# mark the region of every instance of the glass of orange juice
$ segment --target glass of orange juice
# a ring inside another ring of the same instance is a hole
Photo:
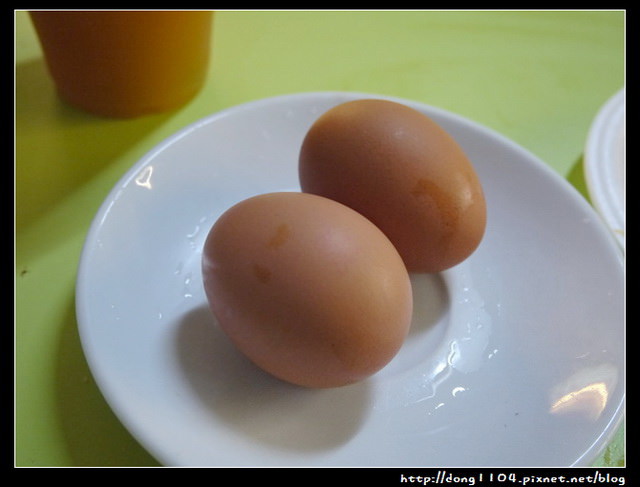
[[[203,86],[208,68],[213,12],[196,10],[179,11],[144,10],[134,11],[98,10],[76,11],[31,11],[30,15],[41,44],[47,66],[61,98],[75,106],[97,115],[126,118],[167,111],[180,107],[194,97]]]

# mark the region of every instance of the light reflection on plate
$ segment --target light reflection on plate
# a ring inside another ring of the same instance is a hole
[[[500,135],[456,115],[407,100],[394,99],[425,112],[445,127],[469,154],[484,187],[488,208],[487,234],[477,251],[465,262],[439,275],[412,275],[416,303],[412,332],[394,360],[371,379],[349,387],[309,391],[280,382],[254,367],[229,344],[209,312],[201,283],[200,264],[202,243],[215,219],[232,204],[255,194],[279,190],[298,191],[297,154],[307,128],[324,111],[340,102],[373,95],[329,92],[297,94],[256,101],[212,115],[188,127],[159,145],[126,173],[101,207],[87,236],[77,280],[77,313],[83,349],[98,385],[119,419],[152,455],[165,465],[328,466],[452,466],[585,465],[600,453],[620,422],[624,402],[623,357],[624,324],[622,262],[619,248],[594,211],[570,185],[532,155]],[[606,393],[588,392],[606,380]]]

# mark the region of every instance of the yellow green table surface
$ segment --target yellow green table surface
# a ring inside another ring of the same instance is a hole
[[[87,115],[63,104],[57,97],[27,12],[15,11],[15,186],[16,190],[15,325],[15,466],[146,466],[158,464],[123,427],[103,399],[87,365],[79,339],[74,308],[75,280],[81,249],[92,218],[109,191],[129,167],[160,141],[193,121],[227,107],[255,99],[294,92],[333,90],[367,92],[408,98],[449,110],[499,131],[538,156],[588,197],[582,171],[582,156],[588,129],[600,106],[625,84],[625,11],[220,11],[215,15],[212,56],[207,84],[196,98],[178,111],[131,120],[109,120]],[[621,429],[595,465],[616,466],[624,464],[624,435]]]

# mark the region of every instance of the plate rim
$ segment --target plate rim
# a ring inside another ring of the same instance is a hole
[[[610,193],[614,191],[611,187],[610,181],[606,181],[607,165],[611,160],[604,161],[595,155],[603,153],[603,144],[613,144],[612,138],[620,134],[610,132],[619,126],[625,133],[626,96],[626,87],[622,87],[612,95],[600,106],[589,127],[584,149],[583,170],[588,193],[595,209],[609,230],[614,236],[619,245],[625,248],[626,222],[624,208],[612,208],[618,206],[616,202],[612,202]],[[626,195],[622,193],[622,205],[625,206]],[[615,210],[622,210],[621,214]],[[624,169],[626,172],[626,160]]]

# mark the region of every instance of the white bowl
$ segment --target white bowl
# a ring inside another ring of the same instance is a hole
[[[339,103],[374,94],[327,92],[296,94],[255,101],[217,113],[191,125],[160,144],[128,171],[105,200],[90,228],[80,262],[76,301],[80,336],[89,365],[108,403],[129,431],[163,464],[179,466],[518,466],[587,465],[603,450],[621,420],[624,401],[624,308],[622,255],[614,239],[587,202],[563,179],[528,152],[498,134],[451,113],[408,100],[377,96],[405,103],[434,118],[457,139],[474,163],[487,196],[488,228],[480,247],[467,261],[439,275],[413,275],[415,306],[413,329],[399,354],[382,371],[360,384],[334,389],[310,390],[286,384],[257,369],[233,348],[210,314],[201,283],[200,264],[202,244],[211,225],[224,210],[244,198],[269,191],[298,190],[297,155],[304,135],[318,115]]]
[[[601,107],[593,121],[588,134],[584,155],[584,171],[590,198],[608,226],[618,240],[623,249],[625,248],[625,191],[626,159],[625,88],[616,93]]]

